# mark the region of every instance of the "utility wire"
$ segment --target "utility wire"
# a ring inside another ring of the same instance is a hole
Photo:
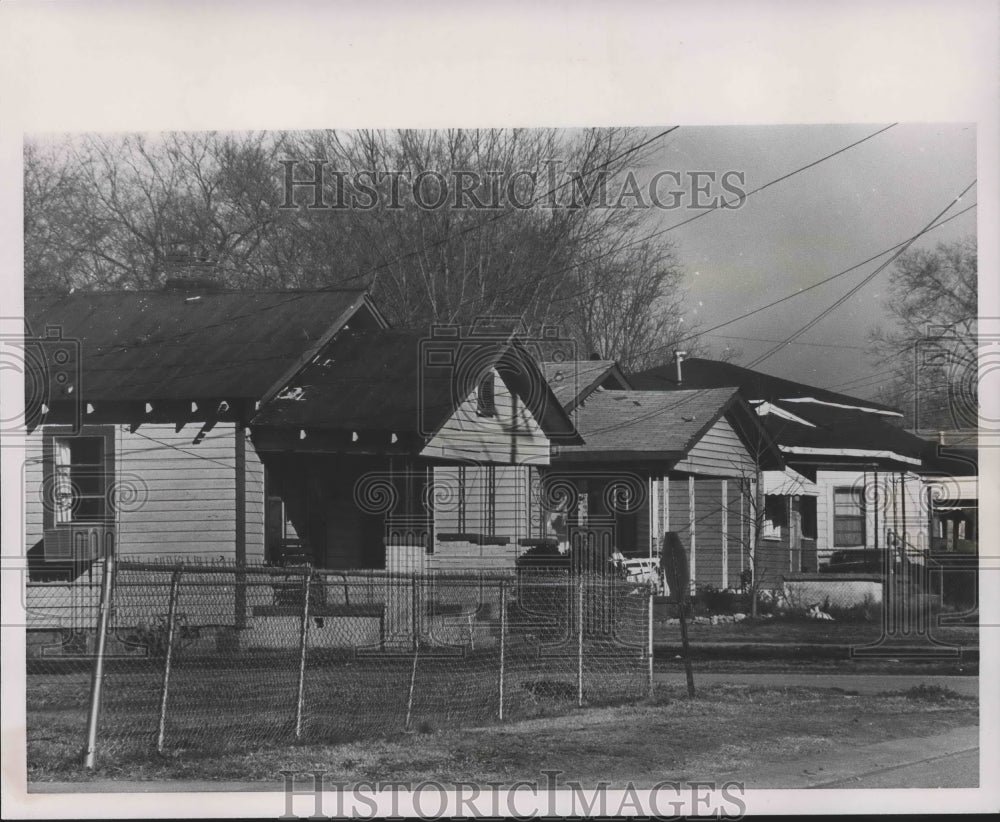
[[[894,252],[890,258],[878,266],[874,271],[818,315],[790,335],[782,342],[752,361],[747,367],[751,368],[765,361],[779,351],[787,344],[816,325],[823,319],[843,304],[889,266],[900,256],[922,235],[933,228],[938,221],[976,184],[975,178],[964,190],[915,235]]]

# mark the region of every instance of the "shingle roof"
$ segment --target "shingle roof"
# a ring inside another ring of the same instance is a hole
[[[927,442],[894,425],[881,415],[868,412],[811,403],[786,403],[776,402],[772,404],[811,424],[805,425],[775,414],[767,414],[761,418],[765,426],[782,448],[811,448],[835,450],[860,450],[890,452],[914,459],[920,459],[927,450]]]
[[[541,364],[547,382],[564,408],[569,408],[584,394],[597,383],[601,381],[617,367],[614,360],[571,360],[559,362],[545,362]]]
[[[644,458],[655,460],[681,459],[688,451],[737,398],[737,391],[734,387],[713,389],[667,392],[620,390],[600,390],[593,393],[576,410],[577,428],[586,445],[560,448],[559,455],[567,458],[617,454],[626,456],[642,453]]]
[[[256,292],[202,292],[172,291],[84,292],[68,295],[28,293],[25,298],[26,321],[34,337],[44,337],[47,327],[58,327],[64,339],[79,341],[81,380],[79,396],[84,400],[141,401],[159,399],[193,399],[205,397],[258,398],[340,321],[365,301],[363,289]],[[62,387],[50,383],[50,394],[56,397]],[[56,369],[49,368],[50,380]]]
[[[572,423],[545,385],[544,391],[532,390],[542,379],[536,364],[511,342],[502,338],[468,339],[435,342],[435,351],[462,351],[449,366],[427,355],[427,334],[395,330],[362,331],[346,330],[336,335],[327,348],[290,381],[287,387],[263,405],[251,423],[255,427],[292,427],[322,430],[386,431],[421,434],[425,438],[437,430],[477,385],[484,368],[495,367],[508,378],[525,380],[521,393],[547,434],[572,434]]]
[[[732,386],[738,387],[746,400],[760,399],[770,401],[792,397],[810,397],[823,401],[890,411],[898,411],[892,407],[764,373],[729,363],[693,357],[682,361],[682,383],[678,385],[675,364],[663,365],[628,375],[629,383],[638,390],[667,390],[709,388]]]

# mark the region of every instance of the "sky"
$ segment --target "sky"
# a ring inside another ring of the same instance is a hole
[[[708,328],[791,294],[861,262],[917,234],[976,178],[976,128],[970,124],[900,123],[869,140],[749,197],[740,209],[720,209],[662,235],[674,242],[689,293],[690,320]],[[643,172],[651,175],[655,170],[745,172],[745,190],[752,190],[880,130],[891,123],[870,123],[857,125],[683,126],[660,140]],[[872,397],[890,365],[871,359],[867,336],[876,325],[890,323],[884,305],[890,298],[891,266],[809,331],[756,367],[760,370],[862,397]],[[729,345],[739,350],[738,362],[747,363],[776,345],[774,341],[783,340],[860,282],[891,255],[887,255],[844,276],[751,317],[716,330],[706,341],[716,354]],[[919,238],[910,248],[926,248],[976,233],[976,209]],[[699,213],[688,207],[654,214],[655,223],[664,229]],[[975,202],[975,186],[944,217],[950,216]]]

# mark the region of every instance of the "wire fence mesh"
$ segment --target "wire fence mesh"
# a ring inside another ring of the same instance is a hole
[[[554,713],[577,706],[626,702],[649,694],[652,680],[652,589],[611,576],[529,571],[505,573],[446,573],[407,576],[378,571],[341,572],[303,568],[176,566],[119,561],[111,573],[96,746],[100,758],[119,758],[157,751],[240,751],[297,741],[337,742],[407,731],[447,728]],[[29,761],[32,741],[62,733],[69,744],[84,742],[100,611],[100,586],[91,581],[70,598],[72,584],[33,591],[38,625],[59,625],[51,654],[34,654],[29,665],[28,702]]]

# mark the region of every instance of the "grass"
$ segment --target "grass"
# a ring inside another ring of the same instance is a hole
[[[279,788],[279,770],[322,770],[344,781],[397,779],[512,783],[516,779],[538,779],[544,770],[559,770],[561,781],[578,780],[586,786],[605,780],[620,786],[630,780],[646,788],[663,779],[708,779],[761,766],[791,762],[807,754],[837,751],[896,738],[924,736],[979,722],[977,701],[931,687],[915,687],[904,692],[862,696],[815,688],[785,688],[722,685],[700,689],[696,699],[688,699],[683,690],[670,686],[658,687],[653,699],[627,705],[579,709],[565,703],[552,715],[541,715],[504,725],[490,724],[479,728],[448,729],[424,719],[413,734],[394,733],[363,741],[301,745],[256,745],[241,752],[211,753],[173,750],[162,756],[147,752],[141,756],[104,754],[93,776],[59,758],[57,751],[38,737],[29,766],[30,781],[108,779],[152,780],[167,779],[228,780],[272,782]]]
[[[826,621],[802,618],[768,618],[748,619],[734,623],[723,622],[715,625],[702,623],[688,624],[690,642],[749,643],[827,644],[863,644],[877,639],[881,633],[881,623]],[[939,626],[933,628],[932,635],[939,640],[962,647],[978,646],[978,626],[967,626]],[[667,644],[680,644],[679,626],[662,622],[653,623],[655,642]]]

